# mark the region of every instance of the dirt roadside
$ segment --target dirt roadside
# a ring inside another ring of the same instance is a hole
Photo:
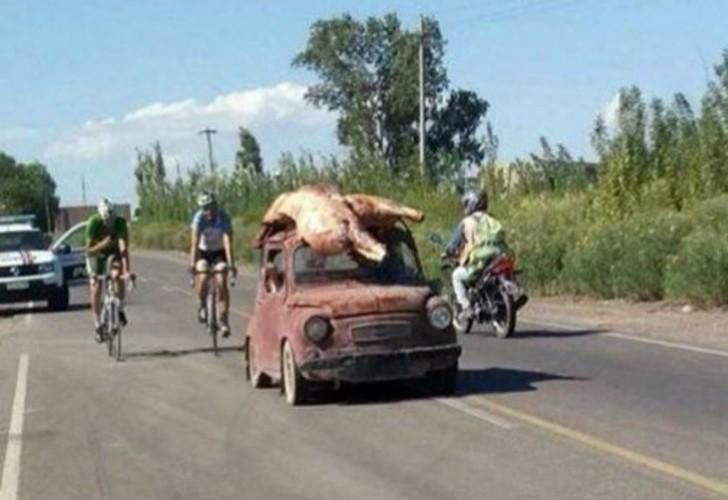
[[[616,300],[606,301],[564,298],[533,298],[521,312],[521,319],[525,321],[538,321],[580,328],[589,328],[638,336],[658,340],[684,343],[697,346],[728,351],[728,311],[724,310],[699,311],[689,307],[663,303],[633,303]]]

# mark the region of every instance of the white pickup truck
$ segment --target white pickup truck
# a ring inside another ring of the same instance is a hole
[[[82,279],[85,271],[83,249],[81,244],[71,245],[72,240],[81,240],[85,223],[72,228],[50,247],[45,236],[34,224],[35,217],[31,215],[0,216],[0,304],[15,302],[47,301],[49,309],[58,311],[67,309],[69,305],[69,285]]]

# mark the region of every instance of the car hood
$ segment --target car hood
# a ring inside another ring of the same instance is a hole
[[[326,309],[335,317],[382,313],[391,313],[421,311],[424,306],[426,300],[432,293],[428,287],[367,285],[358,284],[347,286],[324,286],[300,289],[289,296],[287,304],[292,307],[306,307]]]
[[[13,266],[28,265],[50,263],[54,262],[55,256],[52,252],[45,250],[25,250],[21,251],[0,252],[0,266]]]

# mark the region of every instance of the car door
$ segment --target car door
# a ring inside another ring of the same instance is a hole
[[[84,283],[87,277],[85,250],[86,242],[86,222],[81,222],[70,229],[54,242],[51,249],[57,256],[63,268],[64,276],[64,280],[71,285]]]
[[[258,358],[262,369],[269,372],[277,372],[279,368],[278,360],[279,338],[285,317],[285,298],[286,292],[284,256],[283,248],[276,246],[268,246],[264,251],[260,269],[259,287],[256,306],[256,345],[259,350]],[[274,284],[266,280],[266,265],[272,266],[279,272],[282,278],[279,282]]]

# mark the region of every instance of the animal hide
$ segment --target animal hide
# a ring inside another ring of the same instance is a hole
[[[386,254],[386,247],[370,235],[366,228],[392,225],[404,218],[418,223],[424,219],[424,213],[385,198],[361,194],[343,196],[336,188],[328,185],[303,186],[296,191],[282,194],[275,200],[263,218],[262,226],[255,240],[256,246],[261,246],[267,237],[281,230],[291,229],[295,227],[300,238],[321,255],[332,255],[352,251],[370,260],[380,262]]]

